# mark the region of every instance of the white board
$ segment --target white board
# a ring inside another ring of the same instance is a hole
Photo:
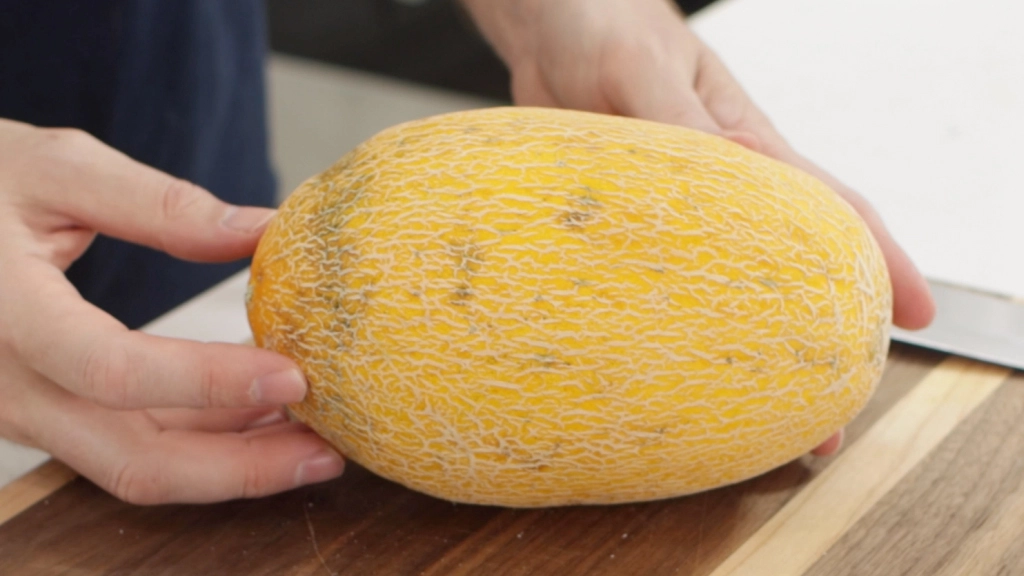
[[[1024,3],[1002,0],[723,0],[691,19],[692,27],[719,55],[777,127],[798,150],[866,196],[882,214],[889,227],[928,277],[1024,297],[1024,61]]]

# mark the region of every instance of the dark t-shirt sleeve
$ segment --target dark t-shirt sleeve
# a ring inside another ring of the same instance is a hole
[[[0,0],[0,78],[5,89],[0,90],[0,116],[44,126],[72,126],[84,129],[137,160],[201,185],[230,203],[273,206],[275,183],[268,157],[264,71],[266,41],[263,5],[258,0],[97,0],[89,3],[63,0]],[[66,273],[84,297],[136,328],[241,269],[248,263],[215,264],[181,262],[158,252],[101,236]]]

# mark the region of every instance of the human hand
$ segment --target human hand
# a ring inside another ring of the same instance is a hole
[[[463,0],[469,11],[511,71],[513,98],[516,104],[568,108],[629,116],[685,126],[726,137],[755,150],[795,166],[819,178],[851,204],[869,226],[886,259],[894,293],[894,324],[910,329],[925,327],[934,316],[934,304],[926,281],[886,229],[879,215],[864,198],[798,153],[781,136],[735,80],[718,57],[689,28],[675,5],[665,0],[505,0]],[[840,448],[841,432],[814,451],[818,454],[829,454]]]
[[[307,386],[295,363],[281,356],[250,346],[169,339],[132,331],[82,299],[62,273],[85,251],[97,232],[146,245],[186,260],[225,261],[250,256],[273,210],[230,206],[195,186],[138,163],[79,131],[39,128],[0,119],[0,314],[0,436],[42,449],[118,497],[132,503],[205,502],[260,496],[335,477],[344,468],[341,458],[309,428],[286,420],[281,404],[302,400]]]

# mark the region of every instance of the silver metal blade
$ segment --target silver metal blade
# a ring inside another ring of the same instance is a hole
[[[892,340],[937,350],[1007,367],[1024,370],[1024,303],[1014,301],[1010,297],[988,293],[940,282],[929,281],[937,306],[936,317],[928,328],[916,332],[893,328]]]

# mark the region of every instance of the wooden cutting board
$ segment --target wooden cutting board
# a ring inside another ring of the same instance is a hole
[[[372,575],[376,574],[595,575],[881,575],[1024,574],[1024,374],[896,344],[876,397],[847,430],[847,445],[836,457],[804,458],[751,481],[697,495],[644,504],[523,510],[451,504],[409,491],[352,465],[339,480],[268,498],[202,506],[135,507],[121,503],[56,463],[46,464],[0,492],[0,574],[149,575]]]

